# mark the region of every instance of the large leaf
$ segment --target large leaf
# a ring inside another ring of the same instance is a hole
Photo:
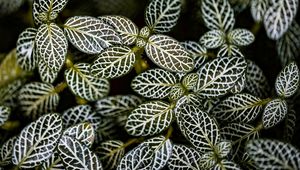
[[[288,107],[287,108],[287,103],[285,100],[281,99],[277,98],[279,99],[274,99],[267,104],[264,110],[263,115],[263,119],[262,117],[263,124],[265,128],[269,128],[274,126],[278,124],[278,123],[284,119],[287,113]]]
[[[98,17],[100,20],[109,25],[112,26],[115,31],[119,34],[123,44],[126,45],[132,45],[134,44],[139,33],[138,31],[138,27],[129,19],[123,16],[109,15],[108,16],[104,16]]]
[[[199,80],[197,85],[196,92],[201,96],[208,98],[221,96],[226,94],[235,84],[242,76],[243,74],[246,70],[247,63],[246,63],[245,59],[237,57],[222,57],[212,60],[213,61],[207,63],[201,68],[197,71],[199,74]]]
[[[245,29],[235,29],[231,31],[230,31],[228,35],[227,34],[227,38],[229,42],[229,43],[239,46],[246,46],[252,43],[252,41],[253,43],[255,38],[254,36],[249,30]]]
[[[109,84],[108,80],[103,78],[99,78],[95,77],[90,74],[90,65],[87,63],[80,63],[74,65],[65,71],[65,78],[68,85],[72,92],[82,98],[89,101],[94,101],[104,97],[108,95],[110,87]]]
[[[50,158],[53,153],[57,143],[61,135],[62,129],[62,120],[58,114],[48,114],[41,117],[36,121],[30,124],[21,131],[21,133],[15,143],[13,151],[12,162],[19,167],[24,168],[32,168],[41,164],[46,159]]]
[[[126,131],[131,135],[138,136],[147,136],[157,134],[161,132],[171,125],[173,114],[172,109],[174,108],[168,103],[160,101],[150,101],[152,102],[145,103],[140,105],[134,110],[132,112],[129,116],[125,126]]]
[[[0,126],[2,126],[8,119],[10,115],[11,111],[12,110],[8,107],[0,105]]]
[[[4,166],[8,165],[12,163],[12,156],[14,144],[17,139],[16,135],[15,137],[13,137],[9,139],[1,146],[0,151],[0,165],[1,167]]]
[[[44,62],[48,67],[54,71],[59,71],[63,65],[66,57],[68,46],[67,40],[62,30],[56,24],[52,23],[48,24],[44,24],[40,26],[37,32],[35,39],[37,54],[36,54],[39,58],[39,60],[44,60]]]
[[[132,51],[129,47],[125,46],[114,46],[106,49],[100,54],[98,56],[91,66],[91,73],[98,77],[107,78],[117,78],[126,74],[132,69],[136,61],[136,57],[134,51]]]
[[[37,30],[38,29],[32,28],[27,28],[19,35],[16,46],[16,53],[17,61],[21,68],[25,70],[30,71],[34,69],[36,67],[38,58],[37,57],[34,49],[35,45],[35,38]]]
[[[256,22],[261,22],[263,19],[266,12],[268,8],[267,9],[269,1],[270,0],[251,0],[250,2],[251,8],[250,6],[252,17]]]
[[[227,0],[203,0],[202,3],[201,9],[204,22],[207,27],[212,30],[215,29],[219,29],[225,32],[230,31],[233,27],[235,23],[234,13],[232,8]]]
[[[219,48],[220,47],[224,44],[225,44],[226,40],[226,36],[224,32],[220,30],[212,30],[207,32],[202,36],[201,36],[200,40],[199,40],[201,44],[205,46],[206,48],[211,49]]]
[[[55,151],[50,158],[42,163],[42,169],[45,170],[65,170],[63,163],[60,158],[58,154],[58,152],[56,149]]]
[[[272,0],[271,2],[270,0],[270,5],[267,10],[264,16],[264,24],[267,34],[270,39],[277,40],[282,37],[285,32],[287,31],[293,20],[297,12],[298,4],[298,0]]]
[[[151,0],[150,4],[147,7],[145,11],[145,21],[148,27],[154,32],[158,33],[162,33],[169,32],[176,24],[179,17],[181,6],[181,1],[179,0]]]
[[[121,40],[117,32],[113,30],[113,29],[110,25],[105,24],[100,20],[96,18],[85,16],[76,16],[68,19],[64,25],[64,30],[67,37],[70,42],[79,50],[85,53],[91,54],[95,54],[99,53],[105,49],[106,48],[113,45],[114,44],[121,44]]]
[[[201,156],[200,155],[194,148],[185,146],[183,145],[174,145],[172,154],[168,162],[168,168],[171,170],[199,170],[200,168],[198,163],[200,159]]]
[[[173,72],[188,72],[192,70],[194,66],[194,62],[192,58],[190,57],[188,52],[182,47],[178,41],[168,36],[159,34],[157,35],[152,35],[148,40],[148,42],[145,48],[145,50],[147,55],[154,63],[163,68]]]
[[[196,42],[194,41],[185,41],[180,44],[184,47],[194,60],[194,65],[195,69],[199,69],[207,60],[208,58],[207,53],[207,49]]]
[[[171,73],[162,69],[152,69],[142,73],[137,76],[132,80],[131,85],[132,89],[139,94],[145,97],[152,98],[156,98],[160,99],[164,98],[168,96],[171,89],[177,82],[176,77]]]
[[[81,169],[90,170],[101,170],[103,169],[100,161],[96,154],[95,154],[89,150],[89,148],[77,140],[72,138],[68,136],[62,136],[60,140],[58,145],[58,149],[59,155],[64,164],[66,169],[69,170],[83,170]]]
[[[267,139],[256,139],[258,140],[253,140],[248,143],[246,147],[247,153],[248,153],[250,158],[254,161],[254,165],[255,164],[257,169],[267,170],[268,169],[299,169],[300,165],[300,152],[294,147],[290,144],[284,143],[279,141]]]
[[[138,105],[142,103],[142,99],[134,95],[117,95],[115,96],[109,96],[105,98],[103,98],[97,101],[95,105],[95,111],[102,116],[107,117],[118,116],[122,115],[127,114],[137,107]]]
[[[38,70],[40,77],[43,82],[52,84],[54,82],[58,75],[59,71],[56,71],[52,69],[49,67],[48,66],[43,60],[40,60],[38,64]]]
[[[203,153],[209,152],[214,150],[214,147],[220,142],[220,138],[219,129],[217,125],[215,120],[212,118],[205,112],[200,109],[196,106],[192,105],[184,105],[179,116],[179,120],[182,124],[182,130],[188,139],[193,145],[193,146],[197,148],[197,150]]]
[[[58,106],[59,100],[59,96],[55,91],[54,87],[50,84],[43,83],[37,82],[33,82],[23,86],[19,93],[18,99],[21,108],[24,112],[26,116],[30,116],[34,118],[38,117],[40,114],[49,113],[55,111],[57,106]]]
[[[246,75],[245,72],[242,76],[236,83],[230,91],[231,93],[236,94],[241,93],[245,88],[246,79]]]
[[[218,119],[223,121],[234,122],[241,122],[246,123],[251,121],[254,120],[263,109],[262,101],[260,98],[244,93],[240,93],[242,94],[237,94],[229,97],[222,101],[212,110],[212,114]]]
[[[292,95],[296,93],[296,92],[299,87],[299,79],[300,74],[299,69],[296,63],[295,62],[291,62],[293,63],[288,64],[279,74],[276,80],[275,85],[276,93],[280,96],[287,98],[292,96]]]

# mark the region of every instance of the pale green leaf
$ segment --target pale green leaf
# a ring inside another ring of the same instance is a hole
[[[12,157],[14,144],[18,137],[16,136],[14,137],[13,137],[9,139],[3,144],[2,145],[0,149],[0,166],[4,166],[8,165],[12,163]]]
[[[56,71],[52,69],[49,67],[48,66],[45,62],[46,61],[40,60],[39,61],[38,66],[38,70],[41,80],[46,83],[50,83],[50,84],[54,82],[58,75],[59,71]]]
[[[208,49],[213,49],[221,47],[226,41],[226,35],[223,31],[219,30],[212,30],[207,32],[202,36],[201,35],[200,41],[199,39],[200,43],[201,44],[207,48]]]
[[[249,30],[245,29],[238,28],[240,29],[235,29],[229,32],[228,36],[227,34],[227,38],[229,42],[229,43],[233,44],[237,46],[246,46],[254,42],[255,37],[254,36]]]
[[[274,99],[267,104],[264,110],[263,115],[262,121],[265,129],[270,128],[276,125],[284,119],[286,115],[288,110],[287,103],[285,100],[281,99],[277,98],[279,99]]]

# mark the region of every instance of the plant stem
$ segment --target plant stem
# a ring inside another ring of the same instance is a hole
[[[89,102],[84,99],[78,96],[76,96],[76,101],[78,105],[83,105],[88,103]]]
[[[1,127],[1,129],[8,131],[15,129],[16,129],[20,126],[20,122],[18,121],[6,121]]]
[[[251,31],[254,35],[254,36],[257,35],[257,34],[259,31],[261,27],[261,22],[254,22],[256,23],[252,26]]]
[[[267,99],[263,99],[256,104],[258,105],[265,105],[271,101],[273,99],[271,98],[265,98]]]
[[[61,92],[68,86],[66,82],[62,82],[60,83],[56,86],[54,91],[57,93],[60,93]]]
[[[173,130],[174,130],[172,126],[170,126],[165,137],[166,139],[166,140],[170,138],[172,136]]]
[[[128,140],[123,146],[123,148],[125,148],[135,143],[139,143],[143,141],[144,139],[144,137],[139,137],[141,138],[136,138]]]

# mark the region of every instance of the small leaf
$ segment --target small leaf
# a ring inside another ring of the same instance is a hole
[[[19,35],[16,46],[16,53],[17,61],[20,66],[23,70],[30,71],[34,70],[35,66],[36,68],[38,58],[37,57],[34,49],[35,45],[35,38],[37,30],[38,29],[32,28],[27,28]]]
[[[9,118],[11,111],[12,110],[8,107],[0,105],[0,126],[2,126]]]
[[[226,36],[224,32],[220,30],[213,30],[206,32],[200,39],[200,44],[204,45],[207,49],[213,49],[221,47],[224,43],[225,45],[226,40]]]
[[[227,141],[224,141],[220,142],[217,146],[217,153],[219,158],[225,158],[230,152],[232,148],[231,143]]]
[[[178,84],[174,85],[171,89],[169,94],[169,98],[171,101],[175,101],[182,97],[184,95],[185,91],[185,90],[181,84]]]
[[[147,7],[145,11],[145,21],[147,25],[153,32],[158,33],[165,33],[170,31],[176,24],[178,19],[179,19],[179,15],[181,10],[181,1],[179,0],[151,0],[150,4]]]
[[[245,29],[235,29],[231,31],[230,31],[228,35],[227,36],[227,37],[229,41],[229,43],[239,46],[246,46],[252,43],[252,41],[253,43],[255,38],[254,36],[249,30]]]
[[[64,25],[64,30],[67,37],[70,42],[79,50],[85,53],[92,54],[97,54],[101,52],[106,48],[111,46],[114,44],[121,44],[121,40],[117,32],[113,30],[113,29],[110,25],[105,24],[100,20],[96,18],[84,16],[76,16],[68,19]]]
[[[251,0],[250,2],[250,6],[252,17],[256,22],[261,22],[263,19],[268,8],[268,5],[269,1],[267,0]]]
[[[192,41],[185,41],[180,44],[184,47],[194,60],[194,65],[195,69],[199,69],[207,60],[208,58],[207,53],[207,49],[196,42]]]
[[[63,135],[60,140],[58,145],[58,149],[59,155],[67,170],[79,170],[83,169],[90,170],[101,170],[103,169],[100,161],[96,155],[97,154],[95,154],[89,150],[89,148],[77,140],[74,139],[68,136]]]
[[[45,160],[51,157],[56,147],[56,145],[61,135],[62,129],[62,120],[58,114],[46,114],[38,119],[37,121],[33,122],[24,128],[15,143],[13,151],[12,162],[19,167],[24,168],[32,168],[41,164]]]
[[[192,70],[194,66],[194,62],[192,58],[191,58],[186,50],[182,47],[178,41],[168,36],[158,34],[156,35],[152,35],[148,40],[148,42],[145,48],[146,53],[149,58],[156,64],[161,67],[169,71],[174,72],[188,72]]]
[[[173,115],[172,109],[173,109],[171,105],[165,102],[159,101],[150,101],[152,102],[145,103],[140,105],[134,110],[132,112],[129,116],[125,126],[126,131],[131,135],[136,136],[148,136],[160,133],[161,132],[167,128],[171,124]]]
[[[264,128],[268,128],[272,127],[276,125],[285,118],[285,117],[287,113],[287,104],[285,100],[279,99],[273,99],[273,100],[269,102],[266,106],[264,110],[262,121],[263,121]]]
[[[134,51],[132,51],[129,47],[125,46],[114,46],[106,49],[100,54],[98,56],[96,60],[92,63],[91,68],[91,73],[97,77],[113,79],[113,78],[117,78],[126,74],[130,72],[134,65],[136,61],[136,57]]]
[[[222,160],[215,165],[212,169],[213,170],[224,170],[222,169],[231,170],[241,170],[241,169],[238,164],[235,163],[231,161],[229,161],[225,159]]]
[[[38,70],[41,80],[46,83],[50,83],[50,84],[54,82],[58,75],[59,71],[56,71],[52,69],[49,67],[48,66],[43,60],[40,60],[38,64]]]
[[[86,100],[91,101],[95,101],[104,97],[108,95],[110,87],[109,84],[108,80],[103,78],[97,78],[91,75],[90,72],[90,68],[89,64],[85,63],[80,63],[74,65],[65,71],[65,78],[68,85],[72,92],[76,95]]]
[[[291,97],[294,93],[295,94],[299,86],[299,79],[300,74],[299,69],[296,63],[295,62],[291,62],[293,63],[288,64],[279,74],[276,80],[275,85],[276,93],[280,96],[284,97],[285,98]]]
[[[230,44],[223,44],[218,52],[217,57],[237,57],[244,58],[244,56],[238,47],[234,45]]]
[[[171,89],[176,83],[177,81],[174,75],[171,73],[162,69],[152,69],[142,73],[137,76],[132,80],[131,85],[132,89],[139,94],[145,97],[150,98],[162,99],[168,96]]]
[[[191,73],[189,74],[188,74],[184,77],[182,81],[182,85],[188,90],[193,90],[196,86],[199,79],[199,75],[195,73]]]
[[[4,166],[8,165],[12,163],[12,157],[14,144],[18,137],[16,136],[14,137],[13,137],[9,139],[3,144],[2,145],[0,149],[0,165],[1,167]]]

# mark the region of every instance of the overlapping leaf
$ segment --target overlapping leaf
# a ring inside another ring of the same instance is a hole
[[[11,109],[8,107],[1,105],[0,106],[0,126],[4,124],[8,119],[10,115]]]
[[[245,59],[237,57],[223,57],[215,59],[212,61],[207,63],[201,68],[197,71],[199,74],[199,80],[197,84],[196,92],[201,96],[208,98],[221,96],[227,93],[235,84],[242,76],[243,74],[246,70],[247,64],[245,60]]]
[[[258,140],[253,140],[248,143],[246,147],[247,152],[249,156],[254,162],[256,166],[256,168],[264,170],[271,169],[299,169],[300,165],[300,154],[298,150],[290,144],[284,143],[279,141],[267,139],[256,139]]]
[[[194,66],[194,62],[192,58],[191,58],[186,50],[182,47],[178,41],[168,36],[164,35],[156,34],[158,35],[152,35],[148,40],[148,42],[145,48],[146,53],[149,58],[156,64],[161,67],[169,71],[176,72],[188,72],[192,70]]]
[[[201,40],[199,40],[201,44],[205,46],[206,48],[211,49],[219,48],[220,47],[224,44],[225,44],[226,40],[226,36],[224,32],[220,30],[212,30],[207,32],[199,39]]]
[[[225,170],[223,169],[230,170],[241,170],[241,169],[238,164],[237,164],[234,162],[224,159],[222,160],[215,165],[212,169],[213,170]]]
[[[262,21],[267,10],[268,5],[269,1],[267,0],[251,0],[250,2],[251,8],[250,6],[252,17],[256,22],[260,22]]]
[[[171,124],[173,115],[172,106],[169,104],[165,102],[161,101],[152,101],[140,105],[134,110],[133,110],[129,116],[125,126],[126,131],[131,135],[138,136],[147,136],[157,134],[161,132],[167,128]]]
[[[42,163],[42,169],[45,170],[65,170],[65,168],[62,161],[61,160],[58,154],[57,150],[55,150],[55,151],[50,158]]]
[[[16,135],[15,137],[13,137],[9,139],[1,146],[0,151],[0,166],[4,166],[8,165],[12,163],[12,155],[14,144],[17,139]]]
[[[4,105],[8,106],[12,108],[17,107],[17,101],[16,103],[19,94],[19,90],[22,85],[23,85],[24,81],[23,79],[19,79],[12,82],[5,86],[1,87],[0,88],[0,103]]]
[[[189,74],[188,74],[184,77],[182,81],[182,85],[188,90],[192,90],[196,87],[199,77],[199,75],[195,73],[191,73]]]
[[[194,60],[194,65],[195,69],[199,69],[207,60],[208,56],[207,55],[207,50],[206,48],[202,46],[198,43],[194,41],[185,41],[180,44],[184,47]]]
[[[85,16],[74,16],[76,17],[69,18],[64,25],[64,30],[67,37],[70,42],[79,50],[85,53],[91,54],[95,54],[99,53],[105,49],[106,48],[113,45],[114,44],[121,44],[121,39],[116,31],[110,26],[106,24],[105,24],[100,20],[96,18]]]
[[[235,29],[229,32],[229,34],[227,36],[229,43],[239,46],[246,46],[250,44],[254,41],[255,37],[254,36],[250,31],[246,29],[241,29],[241,28],[239,29]]]
[[[119,34],[123,44],[126,45],[132,45],[134,44],[139,33],[138,28],[131,20],[123,16],[119,16],[109,15],[108,16],[104,16],[98,17],[100,20],[109,25],[112,26],[115,31]]]
[[[277,98],[279,99],[274,99],[267,104],[264,110],[262,121],[265,128],[269,128],[274,126],[278,124],[278,123],[284,119],[287,113],[287,104],[285,100],[281,99]]]
[[[65,168],[68,170],[79,170],[83,169],[90,170],[103,170],[102,165],[97,155],[90,151],[89,148],[77,140],[74,139],[68,136],[63,135],[60,140],[58,145],[58,149],[59,155],[64,164]]]
[[[26,116],[30,116],[34,118],[35,118],[41,114],[48,113],[55,111],[57,106],[59,102],[59,96],[55,91],[54,87],[50,84],[43,83],[37,82],[33,82],[23,86],[19,93],[18,100],[21,108]]]
[[[179,0],[152,0],[145,10],[145,21],[148,27],[153,31],[157,33],[162,33],[169,32],[176,24],[179,17],[181,6],[181,1]]]
[[[244,56],[238,47],[234,45],[230,44],[223,44],[218,52],[217,57],[239,57],[243,58]]]
[[[241,93],[245,88],[246,79],[246,75],[245,72],[242,76],[236,83],[230,91],[232,92],[230,93],[236,94]]]
[[[175,85],[177,81],[174,75],[171,73],[162,69],[151,69],[140,74],[132,80],[131,85],[132,89],[139,94],[145,97],[152,98],[157,98],[161,99],[167,97],[169,93],[171,88]]]
[[[54,82],[58,75],[59,71],[56,71],[52,69],[49,67],[48,66],[43,60],[39,60],[38,66],[38,70],[41,80],[46,83],[50,83],[50,84]]]
[[[38,60],[34,49],[35,45],[35,38],[37,30],[38,29],[32,28],[27,28],[19,35],[16,46],[16,53],[17,61],[21,68],[25,70],[29,71],[33,70],[36,66],[37,64],[37,60]]]
[[[114,118],[102,118],[99,123],[98,128],[96,132],[97,134],[96,143],[102,142],[106,140],[110,140],[119,138],[120,132],[121,131],[122,133],[123,127],[122,130],[119,128],[119,123],[118,125]]]
[[[177,84],[173,86],[170,91],[169,95],[169,99],[173,101],[176,101],[177,100],[184,95],[185,91],[185,90],[181,84]]]
[[[19,167],[26,168],[32,168],[42,163],[42,161],[46,160],[51,157],[53,153],[57,143],[61,135],[62,129],[62,120],[58,114],[48,114],[39,118],[37,121],[33,122],[23,129],[19,137],[16,141],[14,145],[12,158],[12,162]]]
[[[99,78],[95,77],[90,74],[90,68],[89,64],[85,63],[81,63],[74,65],[65,71],[65,78],[68,85],[73,93],[86,100],[90,101],[94,101],[106,96],[107,96],[110,88],[108,80],[103,78]]]
[[[295,110],[288,108],[288,112],[286,116],[285,121],[284,132],[283,137],[285,141],[290,142],[292,140],[295,133],[296,122],[297,120],[296,114]]]
[[[300,76],[299,78],[300,74],[299,69],[296,63],[295,62],[291,62],[293,63],[288,64],[279,74],[276,80],[275,85],[276,93],[280,96],[287,98],[293,96],[291,95],[295,94],[299,86]]]
[[[114,46],[106,49],[100,54],[99,54],[97,59],[95,60],[91,66],[91,73],[98,77],[106,78],[110,78],[110,79],[119,77],[124,75],[128,73],[133,67],[136,61],[135,53],[129,47],[125,46]]]
[[[231,143],[232,142],[227,141],[224,141],[220,142],[217,146],[217,153],[219,158],[225,158],[230,152],[232,148]]]

